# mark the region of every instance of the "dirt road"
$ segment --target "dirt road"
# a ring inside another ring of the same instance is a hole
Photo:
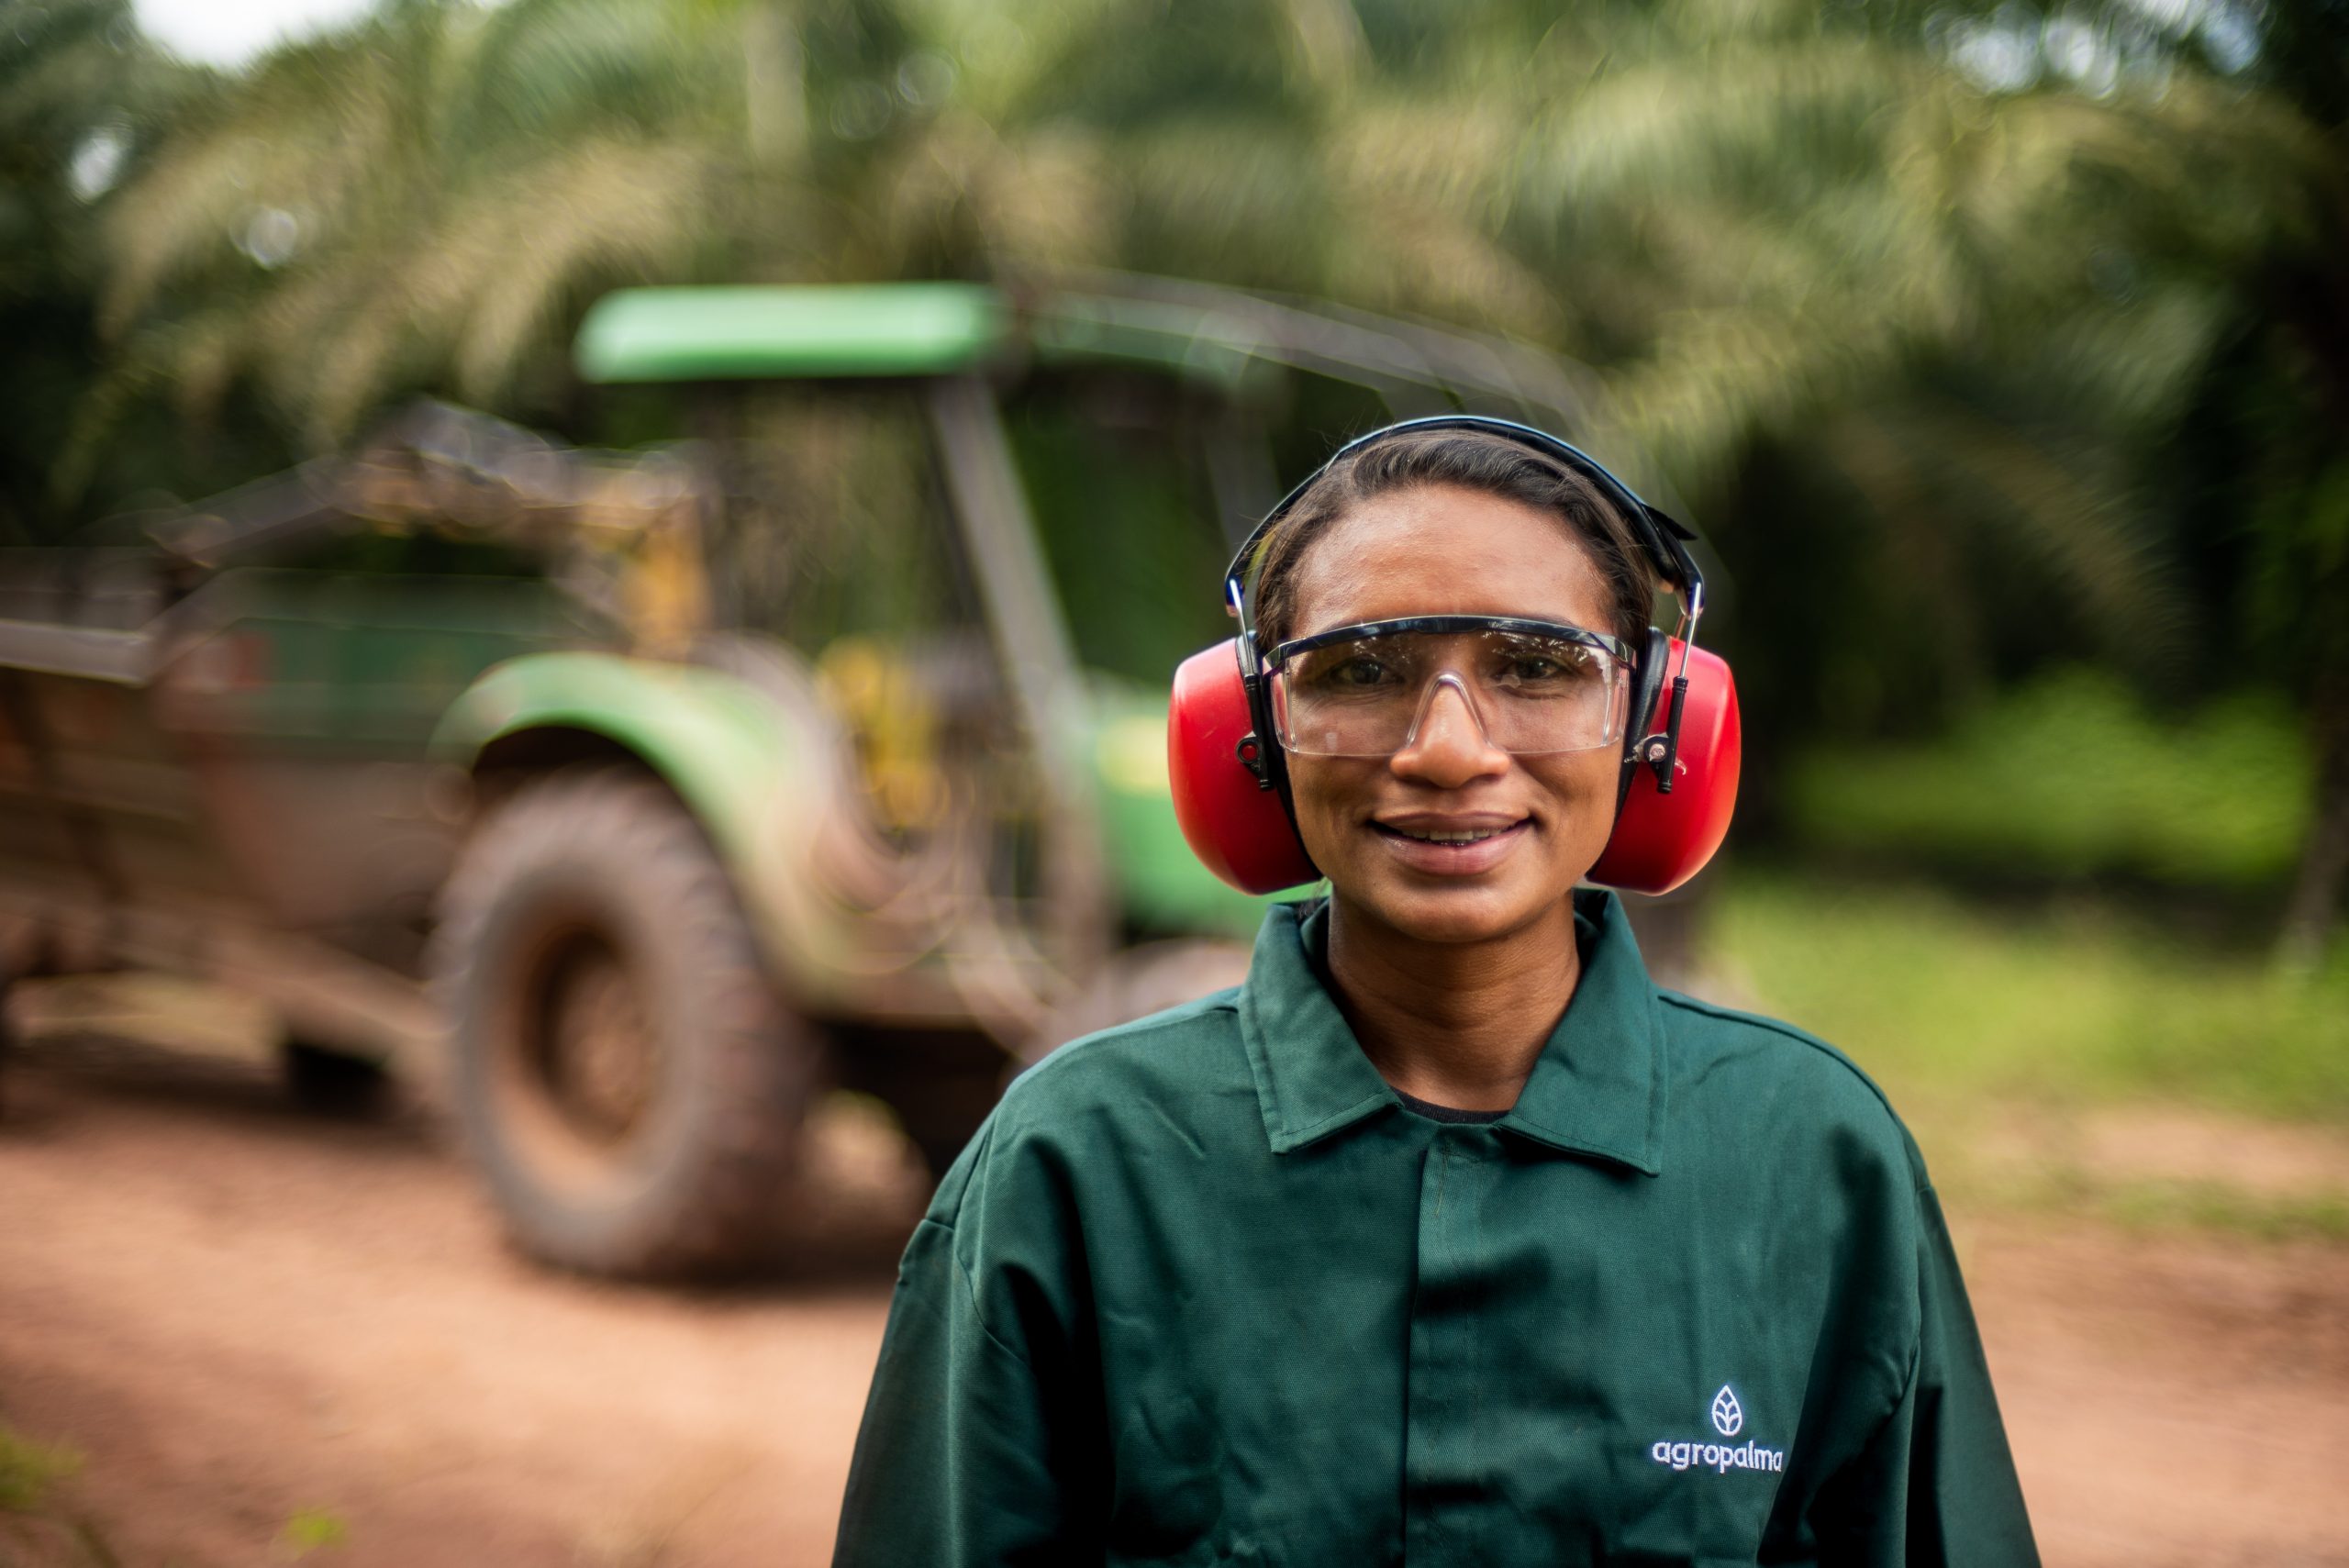
[[[359,1565],[817,1563],[824,1560],[912,1187],[890,1150],[836,1119],[826,1147],[841,1215],[824,1233],[802,1236],[791,1273],[711,1294],[658,1293],[556,1278],[510,1258],[429,1115],[338,1125],[293,1113],[257,1069],[83,1041],[39,1048],[11,1076],[0,1139],[0,1417],[24,1435],[72,1444],[87,1462],[61,1496],[96,1520],[126,1563],[206,1568],[292,1561],[291,1518],[342,1540],[306,1561]],[[2142,1237],[1960,1217],[1961,1243],[2048,1562],[2073,1568],[2349,1563],[2349,1251]]]

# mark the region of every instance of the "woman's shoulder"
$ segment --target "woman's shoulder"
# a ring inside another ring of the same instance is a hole
[[[1805,1129],[1872,1146],[1887,1163],[1905,1167],[1920,1187],[1928,1182],[1914,1140],[1884,1089],[1842,1050],[1808,1030],[1776,1018],[1720,1005],[1659,987],[1659,1012],[1675,1064],[1675,1096],[1697,1098],[1765,1121],[1782,1136],[1798,1136]]]
[[[1015,1078],[1008,1093],[1054,1095],[1080,1093],[1099,1081],[1135,1073],[1163,1073],[1196,1068],[1202,1048],[1210,1053],[1225,1041],[1237,1039],[1238,988],[1230,986],[1129,1021],[1082,1034],[1055,1048]]]

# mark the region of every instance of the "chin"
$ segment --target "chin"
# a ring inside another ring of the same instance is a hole
[[[1345,880],[1332,877],[1333,896],[1358,913],[1412,940],[1442,945],[1469,945],[1505,938],[1531,925],[1571,895],[1572,883],[1550,898],[1538,892],[1491,886],[1400,887],[1375,879],[1368,886],[1350,886]]]

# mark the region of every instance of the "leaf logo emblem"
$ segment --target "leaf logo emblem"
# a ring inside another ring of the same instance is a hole
[[[1714,1397],[1710,1409],[1711,1421],[1719,1432],[1725,1437],[1734,1437],[1742,1429],[1744,1418],[1742,1407],[1731,1389],[1725,1385]]]

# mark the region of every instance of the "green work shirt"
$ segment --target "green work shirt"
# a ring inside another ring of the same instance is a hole
[[[1959,1271],[1918,1150],[1876,1088],[1841,1053],[1796,1029],[1656,988],[1616,898],[1576,894],[1584,973],[1512,1110],[1490,1124],[1444,1123],[1408,1110],[1363,1053],[1321,980],[1321,906],[1279,906],[1263,926],[1244,986],[1066,1047],[1018,1081],[943,1184],[906,1251],[845,1497],[836,1562],[852,1567],[1022,1563],[1511,1564],[1943,1563],[2021,1568],[2037,1557]]]

